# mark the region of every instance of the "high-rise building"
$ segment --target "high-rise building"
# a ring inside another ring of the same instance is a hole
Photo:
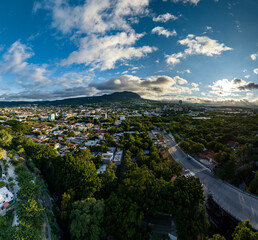
[[[48,115],[48,120],[50,121],[54,121],[55,119],[55,115],[56,114],[52,113]]]

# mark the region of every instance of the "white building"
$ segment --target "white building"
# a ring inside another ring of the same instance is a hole
[[[5,215],[7,211],[11,210],[13,205],[15,204],[15,199],[13,195],[6,187],[2,187],[1,189],[0,187],[0,215],[3,216]]]
[[[117,151],[115,154],[113,162],[117,165],[120,165],[121,163],[123,152],[124,151]]]
[[[113,160],[114,154],[113,153],[109,151],[110,152],[104,153],[102,153],[102,155],[103,163],[107,164]]]
[[[123,115],[120,116],[120,121],[121,121],[125,120],[125,116]]]
[[[97,169],[97,174],[101,174],[105,172],[107,167],[107,164],[102,164],[98,170]]]
[[[89,147],[90,146],[94,146],[98,144],[99,142],[99,140],[90,140],[84,144],[86,145],[85,146]]]

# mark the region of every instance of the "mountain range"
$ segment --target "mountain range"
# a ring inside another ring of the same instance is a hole
[[[115,92],[110,94],[106,94],[101,96],[81,97],[75,98],[69,98],[60,100],[46,101],[0,101],[0,107],[12,107],[17,106],[36,105],[42,105],[40,106],[47,105],[75,105],[90,104],[94,103],[99,104],[103,104],[117,102],[130,103],[135,102],[146,101],[138,94],[133,92],[127,91],[123,91],[125,92]]]

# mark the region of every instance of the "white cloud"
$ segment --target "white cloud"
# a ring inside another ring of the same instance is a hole
[[[237,19],[235,22],[237,30],[239,31],[237,32],[242,32],[241,28],[240,23]]]
[[[213,31],[213,30],[211,26],[207,26],[204,28],[208,31],[214,32]]]
[[[177,41],[182,45],[184,45],[188,47],[184,52],[186,55],[195,55],[202,54],[208,56],[220,55],[223,51],[227,51],[232,50],[232,48],[225,46],[222,42],[221,44],[217,42],[217,40],[210,39],[210,38],[206,36],[202,36],[200,37],[189,34],[186,39],[181,40]]]
[[[196,83],[191,83],[192,86],[196,88],[200,85]]]
[[[217,40],[212,39],[206,36],[201,36],[201,37],[193,35],[194,34],[189,34],[185,39],[181,40],[178,41],[178,43],[187,47],[184,51],[184,52],[175,53],[171,55],[167,55],[166,58],[166,62],[169,64],[174,65],[181,62],[180,58],[185,58],[185,57],[189,55],[189,56],[194,55],[204,55],[208,56],[221,55],[222,52],[232,50],[232,48],[226,46],[222,43],[218,43]]]
[[[15,41],[11,46],[3,55],[3,59],[0,62],[0,74],[14,74],[16,81],[21,85],[28,88],[45,85],[50,82],[47,77],[47,72],[46,65],[31,64],[26,61],[35,55],[31,48],[23,44],[19,41]]]
[[[157,17],[153,17],[153,21],[156,22],[166,22],[170,20],[177,20],[178,18],[178,17],[169,13],[165,13],[167,14],[158,15]]]
[[[72,87],[74,88],[70,88],[51,90],[45,90],[47,89],[41,90],[36,90],[30,91],[32,90],[23,91],[16,93],[5,93],[1,95],[0,94],[0,99],[9,100],[52,100],[68,98],[73,97],[87,96],[91,96],[97,94],[97,93],[96,89],[87,87]]]
[[[244,76],[246,79],[250,78],[250,75],[246,75]]]
[[[254,68],[256,69],[253,69],[253,72],[256,74],[258,74],[258,68]]]
[[[234,78],[236,79],[234,79],[230,81],[227,79],[218,80],[212,83],[214,84],[209,86],[212,90],[211,89],[210,93],[213,94],[220,96],[239,96],[238,92],[244,91],[248,91],[258,89],[258,85],[254,83],[250,82],[246,82],[245,80]]]
[[[1,71],[8,72],[18,72],[24,69],[24,68],[29,64],[25,61],[30,58],[34,55],[34,53],[31,48],[26,46],[26,45],[20,43],[20,41],[15,41],[3,56],[3,58],[4,62],[1,65]]]
[[[136,48],[132,46],[135,42],[143,36],[143,34],[135,34],[135,32],[125,33],[127,32],[122,32],[115,34],[117,35],[100,37],[96,35],[85,37],[80,40],[80,47],[78,51],[74,51],[68,58],[62,61],[62,64],[67,65],[73,64],[75,63],[79,64],[92,65],[93,69],[98,68],[105,70],[114,68],[117,61],[122,60],[126,60],[134,58],[139,58],[145,56],[147,53],[151,53],[157,49],[154,47],[145,46]]]
[[[174,66],[175,65],[181,62],[181,61],[180,59],[184,57],[184,54],[181,52],[177,53],[175,53],[171,55],[166,55],[166,60],[167,64],[170,64]]]
[[[256,60],[258,56],[258,52],[256,53],[250,55],[250,56],[253,61],[255,61]]]
[[[187,84],[187,81],[177,76],[172,78],[168,76],[158,76],[150,77],[143,79],[136,76],[129,75],[125,75],[117,78],[112,78],[108,80],[101,83],[92,83],[88,86],[95,88],[99,91],[107,91],[111,92],[118,91],[132,91],[151,98],[161,97],[165,94],[175,93],[179,94],[180,93],[186,93],[190,94],[194,91],[199,91],[199,89],[195,87],[191,88],[178,85],[179,84]]]
[[[172,0],[172,2],[176,3],[180,2],[184,3],[188,3],[192,4],[197,5],[200,0]]]
[[[183,85],[188,83],[188,81],[178,76],[175,76],[174,79],[178,84]]]
[[[176,30],[170,31],[162,27],[158,26],[152,29],[152,31],[153,34],[163,35],[167,37],[167,38],[169,37],[176,36],[177,34]]]
[[[190,69],[184,69],[186,70],[178,71],[177,72],[177,73],[181,73],[182,74],[186,73],[190,74],[191,73]]]
[[[157,49],[149,46],[135,47],[131,46],[144,35],[142,34],[136,34],[130,25],[137,22],[139,17],[148,13],[149,0],[125,0],[121,1],[117,0],[89,0],[79,4],[72,4],[67,0],[56,0],[58,1],[45,0],[34,5],[34,10],[37,11],[41,8],[51,11],[53,20],[51,25],[65,35],[70,36],[70,39],[76,43],[78,49],[70,54],[67,59],[62,60],[62,64],[68,65],[73,64],[85,64],[93,69],[98,68],[105,70],[114,68],[116,63],[121,60],[125,61],[134,58],[140,58]]]
[[[77,86],[82,86],[86,83],[93,79],[94,75],[94,74],[86,72],[85,71],[81,72],[67,71],[69,72],[66,72],[60,76],[51,79],[55,80],[52,83],[52,85],[56,87],[63,86],[67,88],[71,88]]]
[[[249,91],[246,95],[247,98],[251,98],[255,95],[253,93],[249,93]]]
[[[127,30],[131,28],[125,18],[127,16],[136,16],[142,14],[147,10],[146,8],[149,4],[149,0],[125,0],[121,1],[99,0],[90,0],[86,1],[82,4],[76,5],[70,5],[68,0],[58,0],[56,1],[46,0],[42,3],[38,1],[34,5],[34,10],[37,11],[42,8],[52,11],[53,22],[52,23],[53,27],[57,28],[61,31],[66,34],[71,32],[75,30],[80,32],[89,34],[92,33],[104,33],[107,31],[115,29],[116,30]]]

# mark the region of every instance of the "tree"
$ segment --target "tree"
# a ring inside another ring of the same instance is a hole
[[[13,137],[9,132],[4,129],[0,129],[0,146],[3,147],[9,147],[11,145]]]
[[[28,124],[14,120],[11,120],[6,123],[11,126],[12,126],[12,130],[16,132],[26,134],[30,132],[30,126]]]
[[[71,155],[66,155],[60,159],[60,160],[57,164],[59,169],[56,169],[57,173],[56,177],[58,182],[59,187],[62,186],[64,191],[66,191],[71,188],[75,193],[75,200],[82,198],[87,198],[93,196],[94,193],[100,189],[101,183],[94,164],[92,161],[86,161],[79,159],[75,158]]]
[[[182,166],[179,164],[175,162],[173,162],[169,160],[166,160],[162,162],[155,165],[153,170],[157,178],[161,178],[161,177],[167,181],[171,180],[172,177],[176,175],[176,176],[180,176],[182,173]]]
[[[62,221],[66,222],[67,221],[68,221],[71,211],[75,193],[74,192],[72,189],[69,189],[67,192],[63,193],[62,197],[61,206],[61,217]]]
[[[43,223],[44,219],[43,214],[44,208],[40,206],[40,204],[34,199],[30,199],[26,201],[19,201],[17,204],[17,214],[20,220],[25,222],[26,224],[34,226],[35,228],[39,230],[41,227]]]
[[[255,194],[258,195],[258,172],[256,172],[256,174],[252,181],[249,183],[248,189],[250,192]]]
[[[105,199],[110,195],[113,190],[114,192],[116,187],[117,181],[117,177],[115,173],[115,164],[111,162],[110,162],[107,167],[105,172],[101,175],[100,180],[101,178],[101,190],[100,192],[102,197]]]
[[[152,171],[148,169],[146,165],[141,166],[143,167],[137,167],[133,170],[131,171],[127,171],[124,178],[122,183],[119,187],[118,191],[120,196],[123,196],[123,198],[128,198],[133,202],[137,203],[140,206],[144,208],[145,204],[144,204],[147,198],[146,193],[148,187],[155,178],[155,177]]]
[[[11,240],[12,240],[12,232],[13,234],[12,227],[12,221],[13,217],[12,213],[8,212],[10,213],[6,213],[8,214],[4,216],[0,216],[0,239]]]
[[[103,229],[104,217],[104,200],[97,200],[93,198],[88,198],[88,199],[75,202],[72,206],[72,210],[70,216],[70,232],[72,239],[81,240],[86,239],[93,240],[97,240],[102,238],[105,234]]]
[[[213,238],[207,238],[207,240],[226,240],[224,237],[218,234],[216,234],[211,237]]]
[[[34,179],[34,175],[27,170],[25,166],[24,166],[23,170],[19,171],[18,169],[17,171],[18,167],[15,169],[15,173],[19,176],[17,176],[17,182],[18,180],[19,184],[22,184],[26,182],[32,181]]]
[[[86,150],[82,150],[78,153],[77,157],[81,159],[82,160],[87,161],[91,159],[91,153],[88,149]]]
[[[30,181],[25,181],[24,183],[20,184],[19,183],[20,188],[17,194],[18,198],[21,200],[27,200],[33,198],[37,199],[40,194],[40,190],[39,186]]]
[[[33,224],[28,223],[23,221],[19,221],[19,224],[16,228],[14,232],[14,235],[13,240],[36,240],[41,239],[40,233],[34,228]]]
[[[190,142],[184,140],[180,142],[179,146],[184,150],[189,153],[190,153],[190,151],[191,147]]]
[[[236,227],[232,236],[233,238],[233,240],[257,240],[258,238],[258,232],[254,232],[252,229],[252,225],[251,225],[249,220],[247,220],[244,222],[239,223],[237,227]]]
[[[251,225],[249,220],[244,221],[246,222],[240,222],[236,227],[234,231],[232,236],[233,238],[233,240],[257,240],[258,238],[258,232],[254,232],[252,229],[252,225]],[[207,240],[226,240],[224,237],[218,234],[215,235],[214,234],[212,238],[207,238]]]
[[[188,178],[182,177],[178,177],[175,182],[175,188],[174,199],[176,206],[175,205],[176,210],[175,217],[176,222],[177,234],[178,238],[184,240],[196,240],[198,235],[204,232],[208,224],[205,208],[203,204],[204,203],[203,190],[199,179],[192,177]]]
[[[116,194],[112,193],[109,198],[105,202],[105,228],[107,235],[111,235],[115,239],[119,240],[121,237],[125,240],[137,239],[135,237],[139,231],[139,226],[143,217],[143,214],[139,213],[137,204],[130,201],[126,199],[119,198]]]
[[[199,153],[203,151],[205,147],[203,144],[199,143],[194,143],[191,147],[191,153]]]

